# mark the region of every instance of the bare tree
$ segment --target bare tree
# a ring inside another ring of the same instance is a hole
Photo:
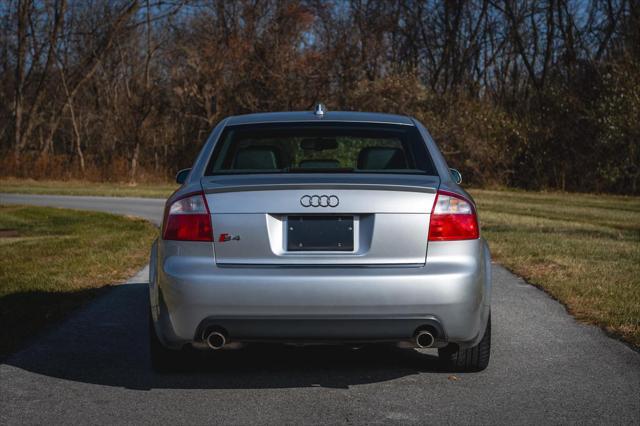
[[[321,100],[331,108],[380,110],[414,115],[425,121],[452,160],[459,164],[472,183],[617,191],[638,187],[637,117],[640,59],[640,8],[634,0],[454,0],[445,2],[416,0],[356,0],[333,2],[315,0],[47,0],[9,0],[0,7],[0,170],[2,175],[136,180],[165,177],[178,168],[187,166],[214,124],[226,115],[269,110],[308,109]]]

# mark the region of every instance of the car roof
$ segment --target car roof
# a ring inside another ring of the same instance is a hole
[[[414,124],[411,118],[407,116],[390,114],[367,112],[335,111],[328,111],[321,115],[318,115],[311,111],[295,111],[291,112],[280,112],[260,113],[232,116],[227,118],[226,125],[238,125],[247,124],[270,123],[305,122],[346,122],[369,123],[379,123],[414,126]]]

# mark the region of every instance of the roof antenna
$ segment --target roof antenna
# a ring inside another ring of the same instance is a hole
[[[314,113],[315,115],[321,117],[325,114],[326,110],[325,104],[319,103],[315,105]]]

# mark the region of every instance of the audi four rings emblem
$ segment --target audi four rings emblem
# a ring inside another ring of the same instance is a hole
[[[333,208],[339,206],[339,198],[334,195],[303,195],[300,200],[300,204],[304,207],[331,207]]]

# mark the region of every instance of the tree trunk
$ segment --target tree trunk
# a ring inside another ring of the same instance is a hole
[[[71,99],[68,99],[70,111],[75,143],[74,144],[75,148],[75,152],[78,158],[80,167],[81,173],[84,178],[85,174],[85,161],[81,145],[81,136],[79,130],[75,113]]]
[[[24,101],[25,67],[27,47],[27,30],[29,10],[29,5],[27,0],[18,0],[17,41],[17,53],[15,73],[16,84],[14,106],[14,149],[15,159],[17,163],[20,161],[21,152],[23,147],[23,139],[22,128]]]
[[[133,151],[131,158],[130,173],[130,183],[135,183],[135,176],[136,178],[138,164],[139,154],[140,143],[138,138],[136,137],[135,145]]]

